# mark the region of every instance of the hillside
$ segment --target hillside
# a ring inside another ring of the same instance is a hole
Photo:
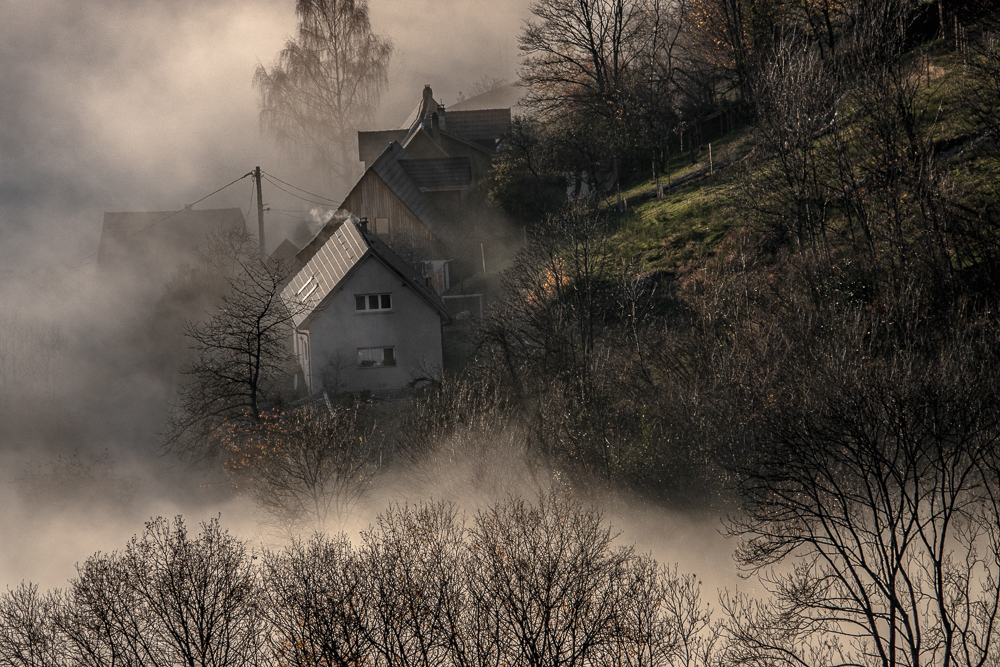
[[[528,226],[527,244],[497,280],[473,285],[493,297],[484,322],[450,350],[452,378],[425,398],[435,423],[416,417],[408,439],[426,445],[469,428],[498,434],[526,428],[525,450],[586,487],[626,488],[676,506],[732,502],[740,470],[793,433],[809,442],[840,401],[891,400],[869,392],[880,387],[890,394],[912,382],[913,393],[891,399],[916,411],[925,397],[916,387],[973,349],[995,351],[992,304],[1000,293],[1000,220],[997,207],[996,101],[989,76],[997,70],[989,52],[940,38],[906,50],[892,66],[871,62],[835,72],[809,52],[781,58],[760,76],[754,119],[711,141],[692,152],[668,152],[656,180],[641,172],[596,206],[565,207]],[[545,202],[543,195],[522,177],[520,186],[532,202]],[[518,155],[506,154],[499,165],[516,174]],[[535,167],[547,156],[527,141]],[[891,419],[870,405],[872,419]]]

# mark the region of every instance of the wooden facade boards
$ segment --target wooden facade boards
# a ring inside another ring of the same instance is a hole
[[[342,207],[360,218],[367,218],[374,232],[389,238],[395,244],[403,243],[418,248],[424,248],[443,259],[447,253],[440,243],[415,213],[408,208],[375,171],[369,169],[344,201]]]

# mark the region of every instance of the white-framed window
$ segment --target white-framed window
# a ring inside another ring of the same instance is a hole
[[[371,347],[369,348],[358,348],[358,365],[362,368],[396,366],[396,360],[393,347]]]
[[[387,293],[377,294],[356,295],[356,312],[373,311],[386,311],[391,310],[392,306],[391,294]]]

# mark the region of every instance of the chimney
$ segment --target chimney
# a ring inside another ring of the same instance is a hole
[[[368,230],[368,218],[366,217],[362,217],[359,221],[359,225],[362,230],[363,231],[367,232]]]
[[[421,119],[427,116],[436,106],[435,102],[434,102],[432,90],[430,85],[425,85],[423,92],[423,96],[421,108]]]

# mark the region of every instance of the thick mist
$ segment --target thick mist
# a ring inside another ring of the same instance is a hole
[[[264,170],[335,201],[342,196],[304,166],[284,157],[258,129],[257,96],[250,83],[257,64],[269,65],[295,29],[294,0],[137,0],[80,0],[76,2],[0,0],[0,293],[0,568],[3,585],[31,579],[45,588],[63,585],[76,564],[95,552],[117,550],[150,516],[183,513],[190,526],[221,513],[223,525],[250,539],[270,540],[247,503],[235,496],[220,471],[185,467],[160,451],[158,440],[178,376],[160,360],[172,350],[183,352],[183,341],[152,339],[145,328],[158,294],[138,298],[128,285],[109,285],[96,274],[96,258],[104,211],[175,211],[261,166]],[[448,106],[481,77],[516,79],[518,34],[527,15],[528,0],[489,4],[476,0],[370,0],[372,27],[395,42],[389,88],[374,127],[397,127],[417,103],[425,83]],[[621,500],[608,503],[609,520],[624,531],[623,536],[666,561],[732,570],[716,518],[668,517]],[[467,460],[444,455],[432,468],[386,477],[356,527],[364,525],[384,502],[446,497],[474,508],[485,496],[474,493],[483,472]],[[316,206],[264,185],[268,248],[272,249]],[[515,446],[489,449],[516,459],[487,462],[505,474],[488,495],[544,491],[550,479],[524,468]],[[196,208],[240,207],[256,230],[250,179],[244,179],[201,203]]]

